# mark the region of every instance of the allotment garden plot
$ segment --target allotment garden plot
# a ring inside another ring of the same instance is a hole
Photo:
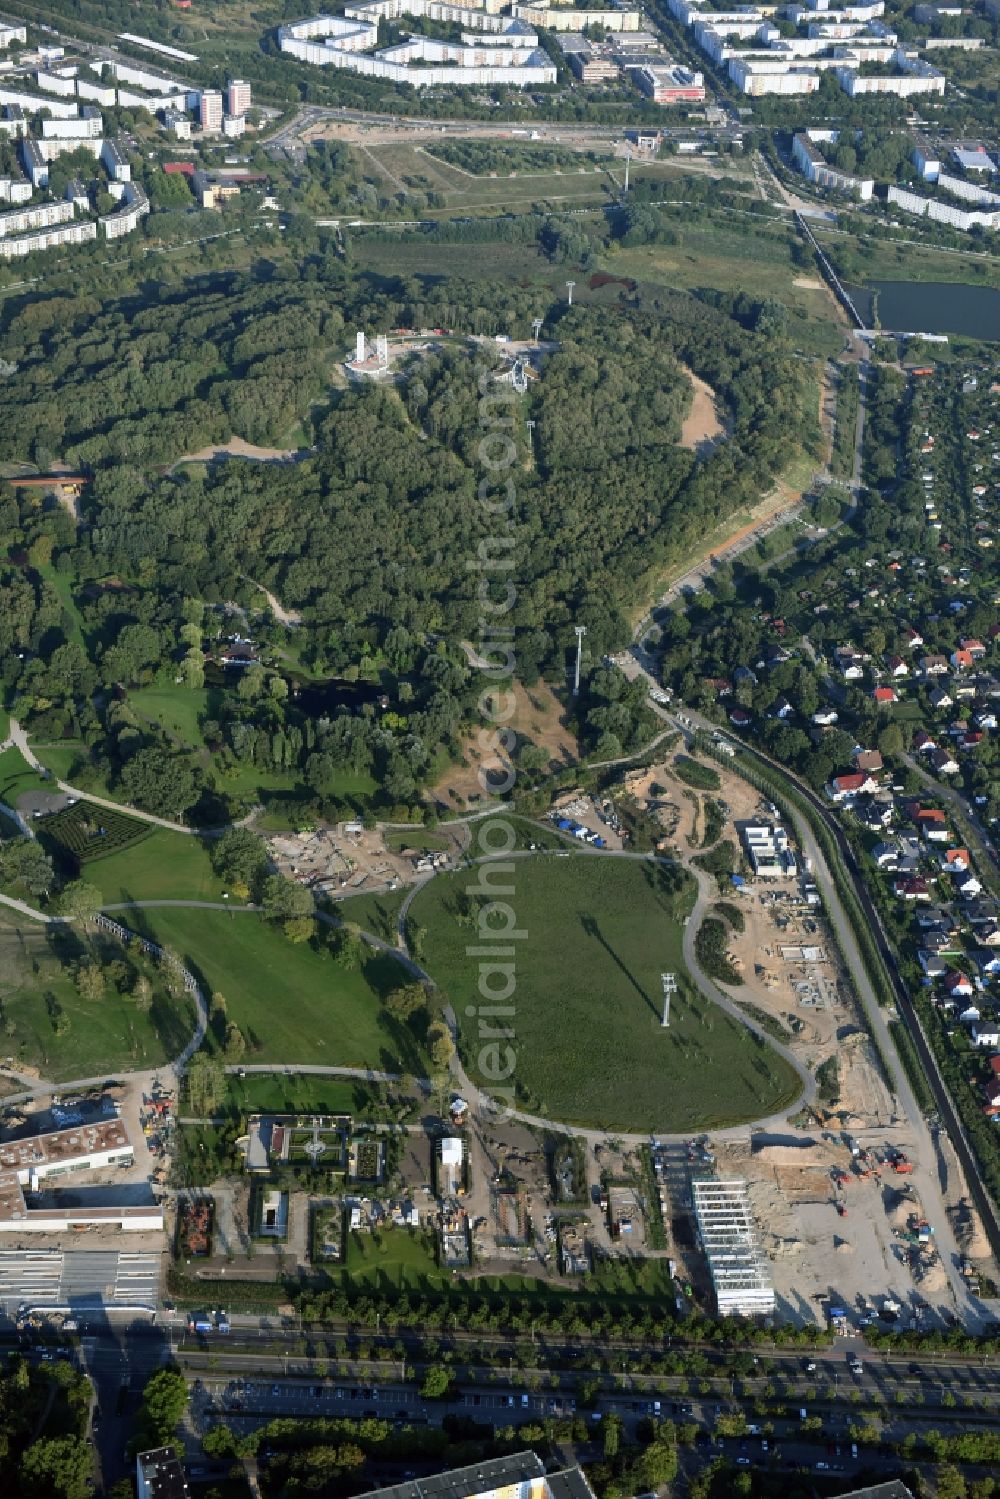
[[[685,972],[681,952],[683,921],[693,906],[694,885],[679,869],[600,856],[547,854],[511,861],[509,874],[494,881],[514,887],[507,899],[527,937],[514,944],[516,988],[508,1002],[513,1014],[492,1020],[479,1014],[478,959],[465,951],[477,944],[475,869],[436,878],[415,898],[410,915],[426,932],[424,964],[452,1001],[458,1020],[462,1055],[472,1080],[487,1089],[507,1081],[516,1087],[518,1106],[554,1119],[617,1130],[675,1132],[724,1126],[765,1117],[792,1103],[799,1089],[794,1072],[768,1046],[698,993]],[[511,1079],[490,1079],[479,1069],[498,1065],[484,1054],[489,1037],[479,1026],[510,1027],[516,1060]],[[669,1029],[662,1028],[661,973],[674,972],[680,982]]]

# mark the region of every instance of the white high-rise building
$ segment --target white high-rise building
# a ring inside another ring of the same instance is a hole
[[[230,79],[227,84],[227,103],[226,112],[229,116],[238,117],[245,116],[251,105],[252,100],[250,83],[237,79]]]
[[[208,90],[201,93],[199,104],[199,122],[203,130],[220,130],[222,125],[223,111],[223,102],[221,90]]]

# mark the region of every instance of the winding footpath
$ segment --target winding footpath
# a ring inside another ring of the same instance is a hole
[[[192,836],[212,836],[217,830],[199,830],[93,793],[76,787],[53,776],[39,760],[31,748],[25,731],[15,718],[10,718],[8,738],[0,748],[16,747],[30,766],[40,773],[50,778],[57,788],[68,795],[90,802],[107,810],[119,812],[159,828]],[[27,826],[27,836],[34,836],[33,831]]]
[[[770,1129],[785,1123],[788,1115],[815,1097],[815,1080],[788,1048],[774,1041],[700,970],[694,948],[694,938],[703,915],[716,896],[714,880],[688,861],[629,851],[581,849],[575,840],[568,840],[576,856],[686,865],[697,882],[698,895],[683,938],[685,964],[700,993],[783,1057],[803,1084],[799,1099],[777,1114],[712,1133],[721,1137],[745,1135],[748,1128]],[[260,907],[189,899],[153,899],[105,905],[98,922],[126,941],[139,941],[156,954],[160,949],[112,919],[131,910],[170,908],[209,910],[235,915],[260,915]],[[372,1082],[397,1082],[400,1075],[375,1069],[289,1062],[233,1065],[225,1069],[234,1074],[310,1075],[355,1078]],[[392,955],[415,979],[434,987],[434,980],[408,952],[405,936],[406,919],[412,901],[434,876],[433,872],[410,889],[400,911],[396,945],[366,931],[360,935],[374,949]],[[551,1120],[504,1106],[504,1115],[532,1127],[573,1135],[595,1145],[614,1137],[637,1145],[648,1141],[649,1134],[590,1128]],[[197,1028],[182,1052],[167,1065],[178,1080],[205,1037],[209,1015],[203,992],[188,969],[181,967],[186,988],[196,1003]],[[489,1094],[469,1079],[456,1049],[451,1067],[457,1088],[477,1112],[496,1113],[499,1108]],[[6,1101],[20,1101],[73,1088],[95,1086],[107,1080],[104,1075],[52,1083],[41,1079],[21,1094],[10,1096]],[[44,924],[65,924],[68,918],[43,913],[11,897],[0,894],[0,903],[28,918]],[[521,859],[551,856],[552,851],[523,849],[501,857]],[[343,918],[318,910],[316,919],[336,929],[347,924]],[[676,1133],[657,1132],[657,1139],[680,1142],[690,1137],[690,1130]],[[450,1006],[444,1012],[453,1036],[457,1041],[457,1020]],[[501,855],[487,855],[467,862],[466,867],[493,862]],[[429,1079],[415,1079],[419,1086],[430,1087]]]

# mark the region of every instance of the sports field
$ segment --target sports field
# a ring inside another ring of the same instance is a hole
[[[415,897],[410,914],[425,930],[425,966],[449,996],[458,1017],[462,1055],[472,1079],[487,1088],[508,1081],[487,1076],[500,1068],[479,1025],[509,1028],[516,1059],[512,1078],[520,1106],[554,1119],[610,1129],[671,1133],[734,1124],[762,1117],[792,1102],[799,1088],[794,1072],[744,1027],[695,992],[685,974],[681,953],[682,923],[694,900],[691,880],[649,864],[576,853],[565,858],[548,855],[510,861],[510,872],[496,880],[514,889],[496,898],[508,902],[525,937],[514,942],[515,992],[503,1002],[513,1013],[483,1021],[477,984],[480,958],[466,955],[479,939],[466,892],[478,876],[473,869],[435,878]],[[661,973],[675,972],[681,985],[668,1030],[662,1029]]]
[[[360,970],[346,970],[307,944],[293,944],[254,913],[154,907],[134,914],[128,923],[138,931],[170,946],[198,976],[206,993],[218,991],[225,995],[229,1019],[238,1023],[248,1042],[245,1061],[363,1067],[426,1076],[428,1061],[409,1030],[392,1019],[380,1006],[384,994],[408,981],[406,972],[390,954],[372,954]]]

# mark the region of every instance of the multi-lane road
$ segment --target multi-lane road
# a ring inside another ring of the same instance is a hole
[[[477,1363],[476,1339],[452,1334],[457,1360],[451,1365],[455,1388],[451,1399],[430,1402],[421,1398],[423,1334],[395,1329],[392,1341],[402,1343],[404,1359],[338,1360],[332,1352],[338,1329],[259,1325],[244,1317],[229,1335],[200,1340],[183,1338],[182,1330],[138,1321],[115,1324],[89,1315],[74,1360],[95,1384],[95,1451],[103,1484],[110,1484],[126,1470],[124,1452],[143,1387],[151,1375],[170,1362],[181,1365],[193,1394],[189,1432],[195,1452],[197,1433],[222,1417],[235,1427],[254,1428],[278,1417],[383,1416],[397,1424],[439,1424],[446,1415],[462,1415],[494,1426],[575,1417],[595,1425],[604,1413],[619,1414],[629,1431],[649,1417],[693,1422],[703,1444],[712,1443],[719,1414],[744,1411],[749,1422],[764,1424],[760,1402],[776,1404],[784,1413],[767,1419],[771,1438],[768,1450],[751,1439],[748,1449],[754,1460],[812,1467],[835,1458],[848,1473],[872,1466],[878,1455],[871,1450],[851,1459],[848,1427],[866,1409],[882,1409],[884,1440],[898,1441],[911,1432],[959,1430],[1000,1420],[1000,1374],[990,1360],[917,1355],[888,1356],[852,1343],[813,1353],[781,1350],[742,1355],[743,1369],[733,1372],[733,1352],[706,1348],[696,1396],[689,1375],[651,1376],[638,1372],[644,1348],[621,1345],[621,1372],[599,1375],[602,1388],[595,1398],[585,1385],[596,1376],[581,1370],[520,1370]],[[547,1353],[581,1356],[580,1339],[567,1339]],[[738,1460],[747,1450],[741,1439],[726,1443],[724,1454]],[[805,1437],[800,1414],[802,1409],[822,1428]],[[862,1360],[859,1374],[851,1371],[855,1354]],[[36,1350],[31,1357],[51,1357],[50,1350]]]

